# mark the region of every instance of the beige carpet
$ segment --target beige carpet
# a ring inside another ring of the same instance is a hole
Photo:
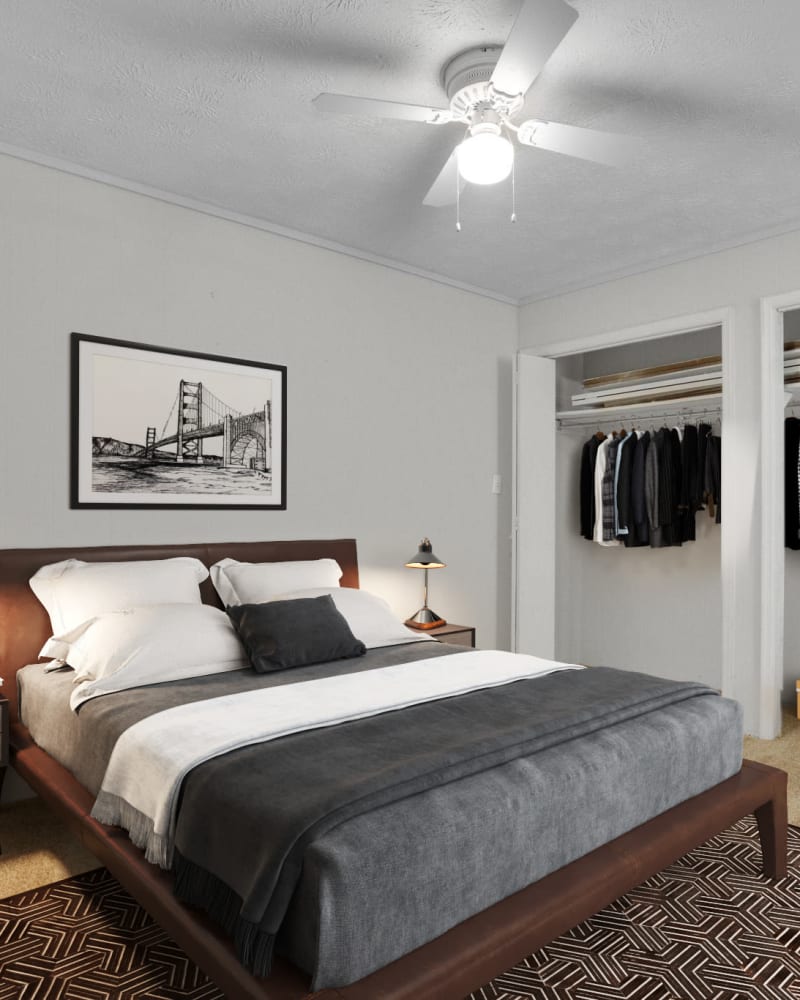
[[[0,899],[96,868],[100,864],[80,843],[76,837],[55,817],[39,799],[28,799],[0,808]],[[746,737],[744,749],[746,757],[782,768],[789,773],[789,822],[800,827],[800,723],[793,715],[785,713],[782,735],[773,742]]]
[[[784,711],[782,733],[777,739],[769,741],[746,736],[744,743],[744,754],[747,758],[777,767],[787,772],[789,776],[788,787],[788,801],[789,823],[800,827],[800,721],[790,711]]]
[[[0,810],[0,899],[77,874],[99,867],[100,862],[86,850],[65,825],[59,821],[40,799],[27,799],[3,806]]]

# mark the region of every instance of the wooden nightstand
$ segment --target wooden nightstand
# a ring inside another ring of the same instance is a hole
[[[439,641],[475,648],[476,636],[476,631],[475,627],[466,626],[454,624],[448,624],[433,629],[425,630],[427,634],[435,638]]]
[[[3,782],[7,768],[9,764],[9,704],[6,698],[0,695],[0,796],[1,798]],[[0,853],[2,853],[2,849],[0,845]]]

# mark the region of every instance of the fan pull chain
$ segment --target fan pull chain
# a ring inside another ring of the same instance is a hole
[[[456,228],[457,232],[461,232],[460,207],[460,177],[458,171],[456,171]]]
[[[515,175],[515,164],[516,156],[512,162],[512,171],[511,175],[512,181],[512,210],[510,218],[511,223],[515,223],[517,221],[516,210],[516,198]]]

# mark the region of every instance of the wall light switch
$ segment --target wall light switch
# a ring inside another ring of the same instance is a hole
[[[498,474],[494,474],[492,481],[492,494],[502,494],[502,476]]]

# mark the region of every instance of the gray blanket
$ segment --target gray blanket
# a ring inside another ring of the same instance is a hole
[[[721,697],[687,697],[685,701],[438,787],[352,819],[313,841],[305,853],[302,876],[277,943],[281,952],[313,977],[313,989],[333,988],[355,981],[439,935],[479,911],[737,772],[741,762],[741,711],[735,703]],[[173,682],[106,696],[85,704],[77,716],[68,708],[72,672],[44,674],[39,664],[19,672],[23,718],[35,740],[96,794],[117,735],[142,718],[185,702],[338,673],[464,651],[435,642],[370,651],[361,660],[291,670],[259,677],[251,671]],[[225,817],[206,812],[204,824],[225,829]]]
[[[182,899],[207,911],[233,935],[241,961],[258,975],[268,974],[275,940],[302,872],[303,855],[310,844],[347,820],[425,791],[692,698],[716,694],[704,685],[670,681],[608,668],[555,674],[325,729],[294,734],[273,743],[243,748],[200,765],[185,781],[176,837],[176,891]],[[225,823],[208,823],[208,816],[226,816]]]

